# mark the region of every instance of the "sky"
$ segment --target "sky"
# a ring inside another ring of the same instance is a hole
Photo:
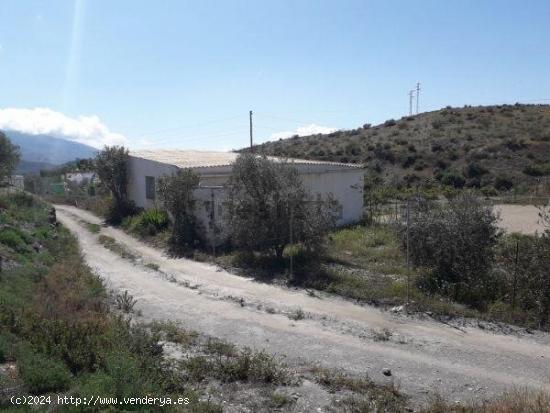
[[[48,133],[96,146],[122,144],[131,148],[165,148],[227,150],[240,148],[249,144],[249,110],[253,110],[254,142],[350,128],[408,115],[409,106],[408,92],[420,81],[419,111],[424,112],[447,106],[480,105],[510,103],[550,103],[550,2],[546,0],[421,0],[415,1],[323,0],[197,1],[169,0],[0,0],[0,128],[35,133]]]

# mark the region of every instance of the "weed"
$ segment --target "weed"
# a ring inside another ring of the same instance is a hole
[[[97,224],[91,223],[86,223],[86,228],[91,232],[96,234],[100,232],[101,228],[101,226]]]
[[[159,266],[158,264],[152,263],[148,263],[144,265],[146,266],[146,267],[155,271],[158,271],[160,267]]]
[[[301,308],[297,308],[287,315],[289,319],[296,321],[304,319],[307,316]]]
[[[115,241],[115,239],[109,236],[104,235],[100,235],[98,239],[101,244],[106,248],[117,254],[123,258],[133,260],[135,260],[137,257],[126,249],[125,247]]]
[[[129,294],[127,290],[125,290],[123,294],[117,294],[115,299],[116,301],[117,308],[122,311],[126,313],[130,313],[133,312],[133,309],[137,301],[133,297],[133,296]]]

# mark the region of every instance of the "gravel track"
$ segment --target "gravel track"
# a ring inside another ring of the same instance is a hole
[[[101,224],[101,220],[89,212],[63,205],[56,205],[58,219],[77,236],[86,261],[106,282],[112,290],[126,290],[137,299],[136,308],[141,311],[145,320],[173,320],[193,329],[242,345],[263,349],[285,357],[287,364],[297,366],[315,363],[328,368],[342,369],[355,374],[366,374],[381,384],[393,379],[403,392],[420,403],[436,392],[453,401],[486,400],[511,387],[524,387],[550,390],[550,335],[541,332],[504,335],[473,327],[458,328],[429,319],[419,319],[395,314],[327,295],[312,297],[304,291],[281,288],[229,273],[215,266],[184,259],[173,259],[113,227],[102,227],[101,234],[111,236],[138,258],[134,260],[123,259],[98,243],[98,235],[90,232],[82,226],[81,221]],[[384,368],[392,369],[392,378],[387,378],[381,373]],[[290,319],[300,309],[305,318],[298,320]],[[158,264],[159,270],[148,268],[146,264]]]

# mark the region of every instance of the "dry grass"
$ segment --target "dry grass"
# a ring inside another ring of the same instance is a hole
[[[496,400],[484,403],[462,405],[445,403],[441,398],[437,398],[426,408],[421,411],[421,413],[550,413],[550,393],[530,390],[513,390],[505,394]]]

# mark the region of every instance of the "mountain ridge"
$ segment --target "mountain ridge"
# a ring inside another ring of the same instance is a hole
[[[41,169],[48,169],[78,159],[85,159],[94,157],[98,150],[90,146],[80,143],[46,134],[37,134],[35,135],[7,129],[3,131],[13,144],[19,146],[21,154],[21,161],[17,171],[18,173],[37,172]]]

